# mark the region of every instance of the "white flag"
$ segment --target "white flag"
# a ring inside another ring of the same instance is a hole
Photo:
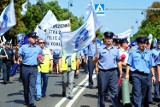
[[[153,47],[157,47],[157,39],[155,37],[154,40]]]
[[[22,8],[21,15],[25,15],[28,9],[28,0],[23,4],[22,3]]]
[[[93,13],[94,20],[95,32],[102,26],[100,23],[94,10],[93,3],[93,1],[91,1],[90,4],[88,4],[87,8],[86,6],[86,11],[88,15],[91,10]]]
[[[56,24],[57,24],[57,20],[55,16],[52,12],[53,11],[49,10],[46,15],[45,15],[43,19],[39,25],[40,26],[42,30],[46,30],[50,28],[52,26]]]
[[[7,41],[6,40],[4,36],[3,35],[1,39],[3,40],[1,40],[3,44]]]
[[[151,35],[150,33],[148,38],[149,40],[149,44],[151,45],[153,37],[152,33]]]
[[[76,30],[72,32],[61,33],[61,37],[62,45],[63,55],[71,55],[76,52],[84,48],[89,45],[91,41],[95,38],[95,29],[94,18],[93,11],[91,11],[87,19],[83,25]]]
[[[12,0],[10,4],[4,9],[0,17],[0,36],[1,36],[5,33],[11,28],[15,25],[16,25],[16,20],[15,15],[14,4],[13,0]]]

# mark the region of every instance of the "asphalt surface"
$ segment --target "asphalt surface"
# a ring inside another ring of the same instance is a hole
[[[64,97],[62,97],[62,86],[61,88],[62,82],[61,83],[62,77],[62,75],[60,74],[55,74],[53,73],[49,75],[49,79],[47,91],[46,96],[46,98],[43,98],[39,101],[35,101],[35,105],[38,107],[97,107],[97,101],[98,103],[97,96],[97,92],[98,92],[96,88],[92,89],[90,89],[86,87],[88,84],[88,75],[81,70],[80,74],[78,79],[75,79],[74,90],[73,88],[74,94],[74,98],[71,100],[68,99]],[[16,75],[10,78],[10,82],[9,83],[5,85],[2,83],[3,81],[4,80],[0,80],[0,107],[27,107],[24,105],[23,90],[22,84],[23,83],[19,82],[18,76],[19,78],[19,73],[16,74]],[[112,105],[109,99],[109,97],[107,97],[106,103],[106,107],[112,107]],[[95,73],[93,77],[94,79],[94,86],[96,86],[96,75]],[[150,107],[158,107],[158,103],[150,105]],[[131,91],[131,88],[130,89]]]

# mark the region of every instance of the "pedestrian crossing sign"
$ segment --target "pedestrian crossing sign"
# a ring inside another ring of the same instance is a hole
[[[95,12],[97,15],[98,16],[104,16],[105,15],[104,10],[104,4],[95,4]]]

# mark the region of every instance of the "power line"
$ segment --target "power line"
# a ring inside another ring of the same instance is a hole
[[[160,11],[160,8],[146,8],[148,9],[142,8],[107,8],[104,10],[143,10],[144,11],[149,10]]]

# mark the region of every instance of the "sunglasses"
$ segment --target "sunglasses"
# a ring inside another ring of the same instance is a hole
[[[39,42],[39,44],[45,44],[45,42]]]

